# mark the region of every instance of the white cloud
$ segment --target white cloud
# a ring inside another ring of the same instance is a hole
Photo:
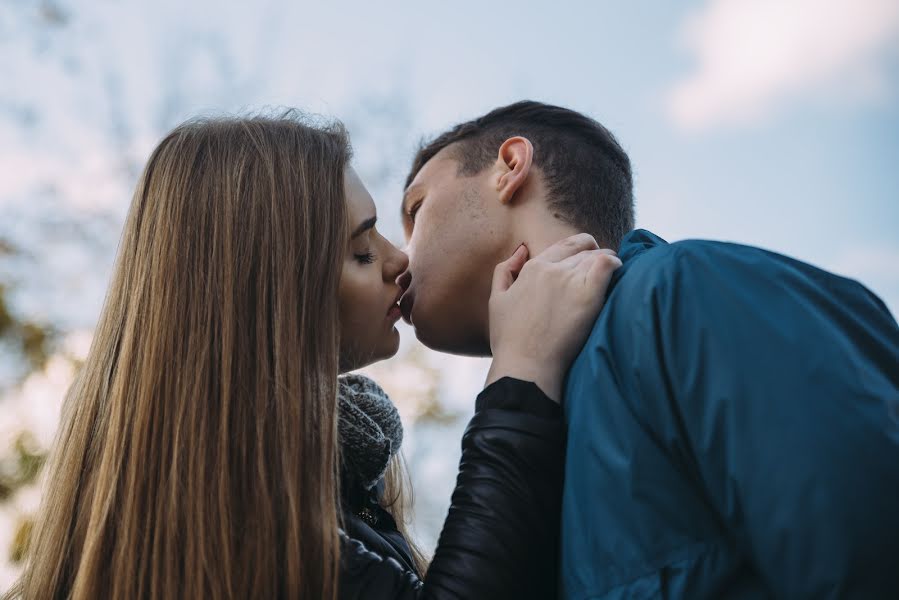
[[[771,114],[779,104],[804,92],[822,92],[851,102],[883,97],[887,88],[884,50],[899,43],[899,1],[889,0],[710,0],[702,11],[687,20],[681,33],[685,45],[696,57],[698,68],[670,91],[666,101],[669,114],[678,125],[692,130],[721,124],[755,122]]]

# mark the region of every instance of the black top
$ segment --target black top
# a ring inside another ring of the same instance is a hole
[[[557,596],[558,569],[557,564],[565,436],[560,406],[548,398],[535,384],[505,377],[486,388],[477,398],[476,411],[463,436],[459,472],[449,512],[427,575],[423,580],[414,568],[409,548],[389,514],[377,505],[377,489],[370,495],[349,488],[344,495],[344,523],[340,583],[340,600],[511,599],[551,599]]]

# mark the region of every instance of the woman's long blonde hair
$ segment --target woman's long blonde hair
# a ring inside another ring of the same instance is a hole
[[[118,260],[87,362],[68,394],[39,518],[18,592],[26,598],[92,600],[96,598],[265,598],[330,599],[336,596],[339,557],[336,405],[339,341],[337,293],[348,229],[343,181],[350,151],[346,134],[339,125],[313,126],[291,113],[278,116],[194,120],[175,129],[155,148],[137,187],[120,244]]]

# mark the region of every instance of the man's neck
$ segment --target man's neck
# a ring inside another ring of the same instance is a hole
[[[530,215],[519,221],[518,233],[521,240],[527,245],[530,258],[536,257],[550,246],[563,239],[581,232],[574,227],[557,218],[550,213],[541,211],[541,213]]]

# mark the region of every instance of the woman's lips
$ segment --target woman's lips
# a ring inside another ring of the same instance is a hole
[[[398,291],[395,297],[394,303],[390,307],[387,312],[388,319],[393,320],[398,320],[402,315],[400,307],[400,301],[404,293],[404,291],[401,287]]]

